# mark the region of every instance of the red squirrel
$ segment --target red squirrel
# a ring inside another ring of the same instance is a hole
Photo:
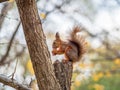
[[[76,34],[81,31],[80,27],[76,26],[77,27],[74,27],[70,33],[69,32],[70,38],[69,37],[68,41],[63,41],[60,37],[59,33],[57,32],[55,36],[55,40],[53,42],[52,47],[53,51],[52,49],[52,55],[59,55],[64,54],[65,56],[65,61],[78,62],[84,54],[86,51],[86,42],[84,38],[80,35]]]

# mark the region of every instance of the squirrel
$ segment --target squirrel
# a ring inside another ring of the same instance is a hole
[[[52,53],[52,55],[59,55],[64,54],[65,56],[65,62],[69,61],[73,62],[77,62],[81,59],[84,54],[85,52],[86,54],[86,42],[84,38],[80,35],[76,34],[81,31],[81,28],[77,26],[75,26],[72,30],[71,32],[70,30],[68,41],[63,41],[60,37],[59,33],[57,32],[55,36],[55,39],[52,44],[52,50],[53,48]]]

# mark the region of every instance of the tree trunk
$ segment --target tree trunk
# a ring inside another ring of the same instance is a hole
[[[44,34],[42,29],[42,25],[38,14],[35,0],[16,0],[16,1],[18,8],[20,16],[24,31],[25,37],[28,47],[28,48],[30,55],[34,70],[38,84],[39,89],[42,90],[61,90],[61,88],[56,78],[54,73],[52,64],[50,58],[50,56],[47,45],[46,44],[46,38]]]
[[[57,60],[54,62],[54,66],[55,70],[54,68],[55,74],[56,76],[62,89],[63,90],[70,90],[71,86],[72,73],[73,69],[73,63],[71,62],[66,62],[68,63],[61,62]]]

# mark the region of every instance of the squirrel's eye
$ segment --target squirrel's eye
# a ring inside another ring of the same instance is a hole
[[[54,45],[57,43],[53,42],[53,46]]]

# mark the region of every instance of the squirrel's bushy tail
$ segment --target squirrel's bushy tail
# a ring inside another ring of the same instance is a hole
[[[76,34],[81,31],[81,28],[77,26],[75,26],[70,33],[70,36],[69,41],[76,45],[78,49],[78,59],[82,59],[81,58],[84,53],[86,53],[86,46],[87,42],[85,40],[83,36]]]

